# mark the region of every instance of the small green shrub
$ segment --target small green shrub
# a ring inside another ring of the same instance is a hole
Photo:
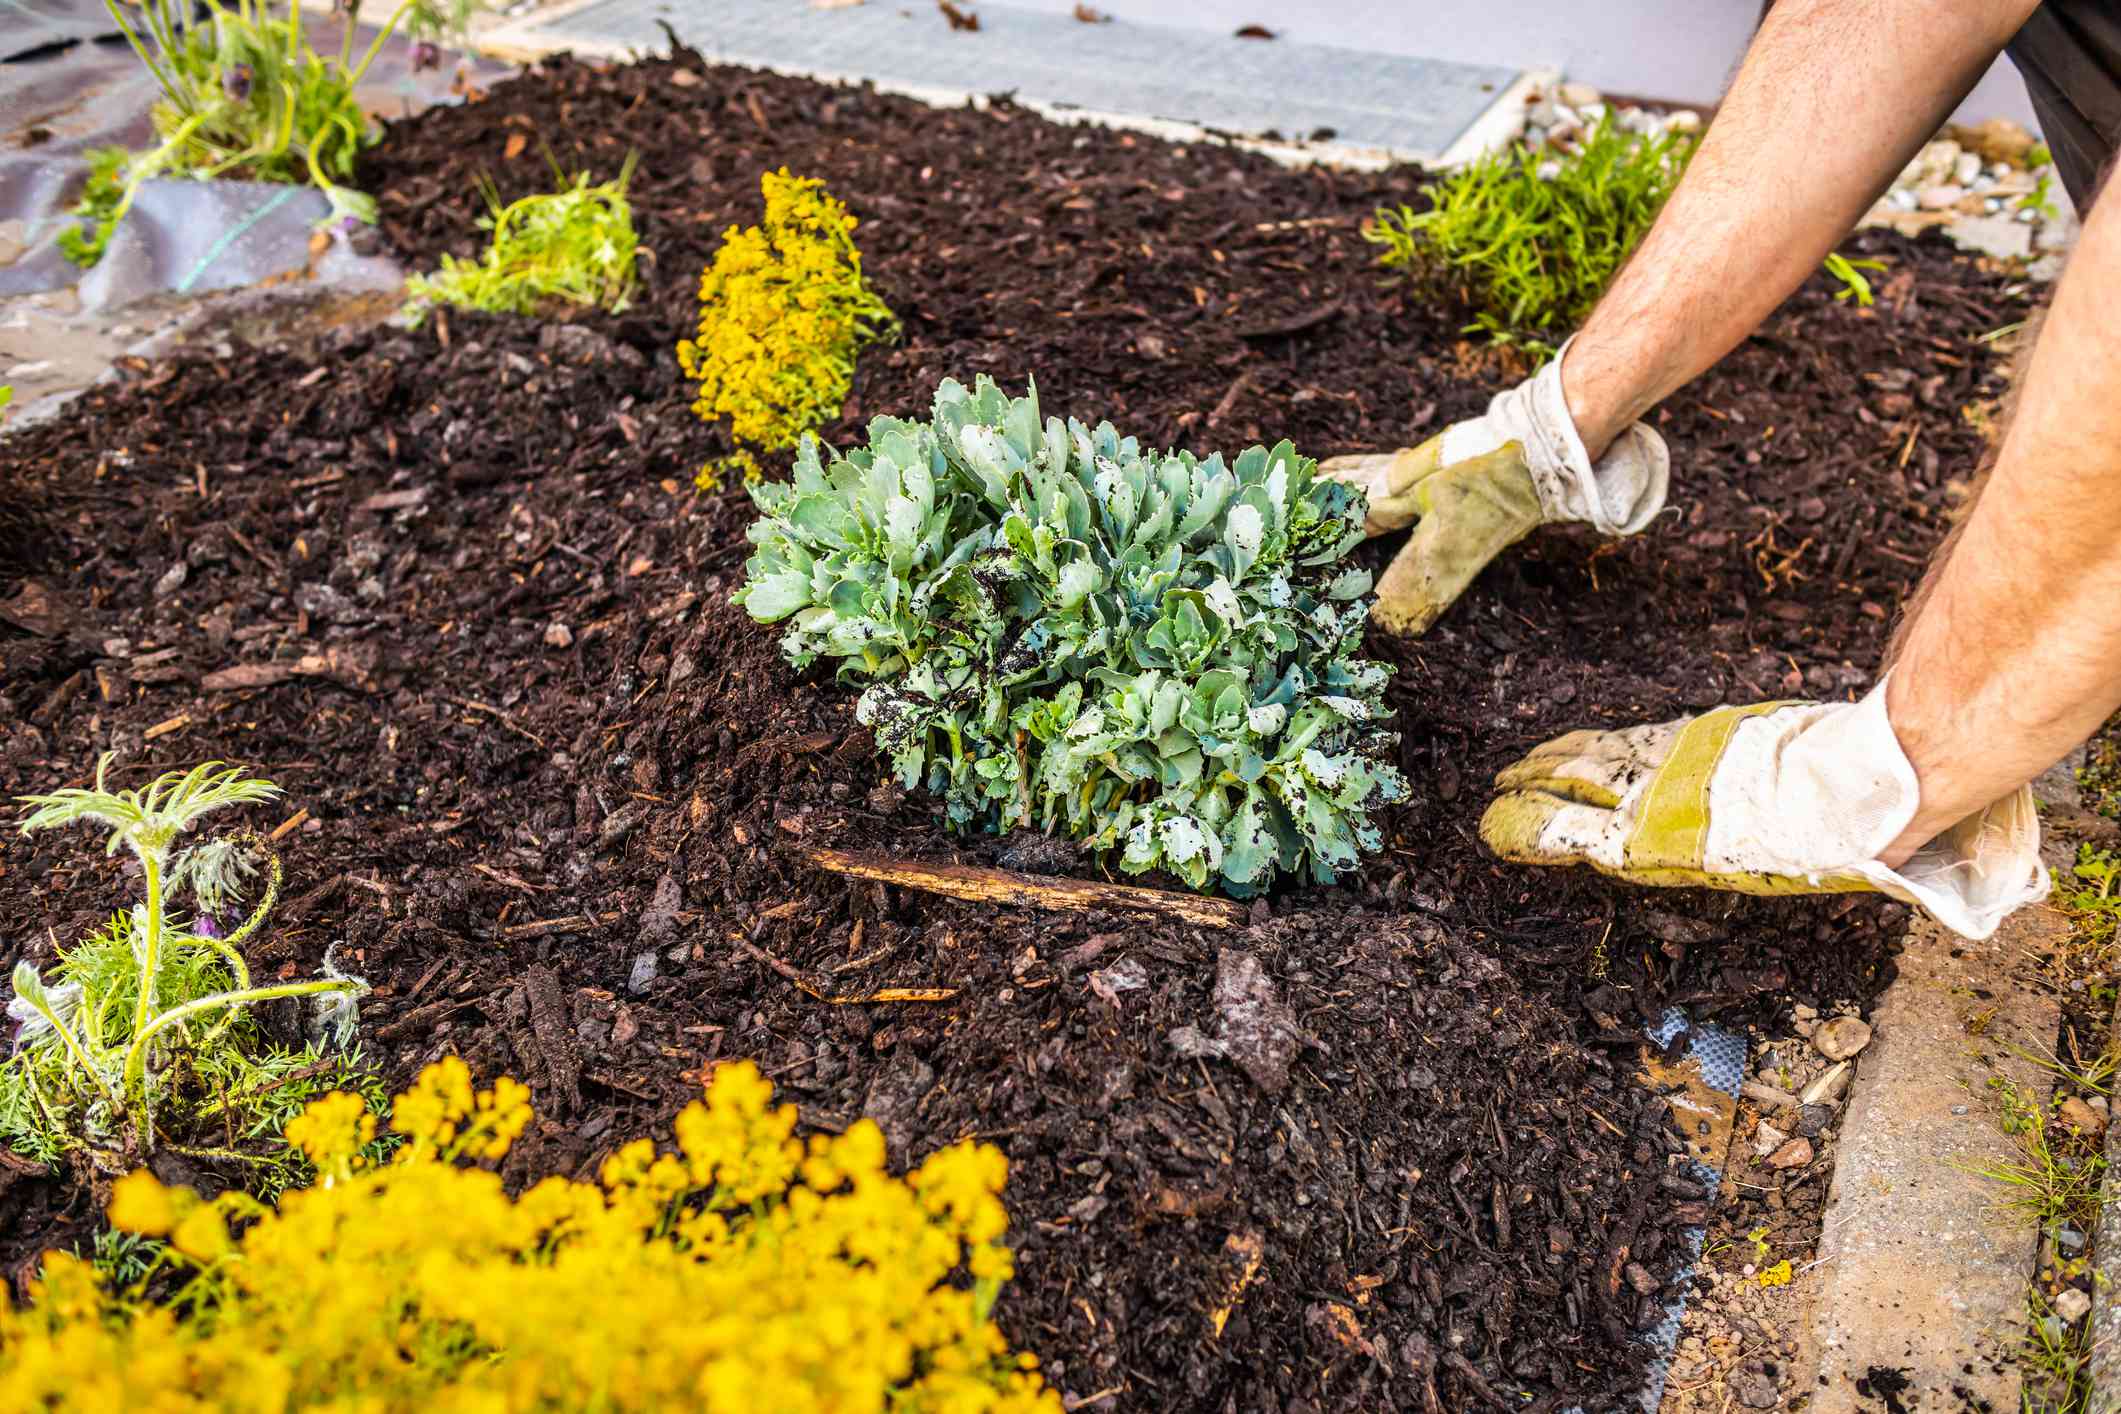
[[[138,792],[105,789],[108,755],[99,762],[95,787],[22,798],[32,809],[20,826],[25,833],[83,821],[108,828],[107,855],[127,848],[140,867],[143,899],[62,952],[49,981],[27,958],[16,963],[7,1013],[16,1023],[12,1052],[0,1066],[0,1143],[47,1163],[76,1152],[106,1171],[119,1171],[163,1143],[197,1153],[183,1141],[208,1139],[215,1155],[279,1164],[286,1152],[277,1141],[256,1152],[241,1146],[271,1136],[311,1098],[334,1087],[370,1085],[350,1047],[355,1000],[366,984],[327,968],[325,978],[255,986],[239,948],[261,927],[277,899],[282,866],[261,838],[245,833],[177,848],[178,838],[215,810],[273,798],[279,789],[217,762],[163,775]],[[248,1008],[262,1001],[303,995],[318,1000],[317,1039],[297,1050],[265,1045]],[[185,895],[193,907],[181,924],[170,907]],[[252,891],[258,896],[245,915],[238,909]]]
[[[1584,138],[1579,153],[1559,158],[1521,145],[1486,155],[1423,188],[1433,205],[1421,213],[1408,206],[1380,210],[1365,235],[1381,248],[1380,262],[1416,281],[1426,292],[1462,300],[1476,312],[1472,329],[1547,352],[1583,320],[1660,211],[1695,148],[1696,135],[1676,131],[1652,139],[1620,128],[1608,112]]]
[[[548,314],[568,306],[624,310],[635,286],[637,239],[626,194],[634,164],[630,156],[617,179],[592,186],[586,172],[561,180],[557,191],[528,196],[504,205],[490,182],[485,191],[491,213],[478,223],[492,234],[486,252],[475,262],[444,255],[437,273],[408,280],[408,311],[416,324],[436,304],[523,315]]]
[[[983,376],[973,392],[946,380],[928,422],[876,418],[865,447],[824,462],[813,438],[798,449],[793,483],[759,483],[747,582],[736,597],[757,620],[788,623],[782,647],[797,668],[829,657],[843,680],[866,685],[857,710],[905,783],[939,793],[955,825],[1000,829],[1032,824],[1120,854],[1123,870],[1166,869],[1195,887],[1254,894],[1284,869],[1326,883],[1381,843],[1370,812],[1407,792],[1388,755],[1397,737],[1379,729],[1388,667],[1359,658],[1370,575],[1342,561],[1363,536],[1364,500],[1284,443],[1223,458],[1147,451],[1109,426],[1041,421],[1035,394],[1011,400]]]

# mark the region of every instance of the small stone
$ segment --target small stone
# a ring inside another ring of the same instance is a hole
[[[1817,1138],[1831,1125],[1834,1115],[1834,1107],[1822,1104],[1803,1105],[1799,1110],[1796,1125],[1796,1134],[1808,1138]]]
[[[1817,1018],[1818,1014],[1816,1008],[1806,1004],[1799,1003],[1794,1006],[1792,1010],[1793,1017],[1798,1020],[1812,1020]]]
[[[1997,214],[1963,219],[1945,228],[1951,239],[1963,249],[1998,259],[2016,259],[2029,255],[2031,248],[2030,228],[2007,215]]]
[[[1703,120],[1699,112],[1689,109],[1673,110],[1664,120],[1665,129],[1669,132],[1697,132],[1703,127]]]
[[[1917,195],[1917,204],[1920,209],[1932,211],[1950,210],[1966,195],[1965,189],[1955,184],[1943,184],[1923,188]]]
[[[1557,95],[1561,102],[1579,110],[1602,102],[1602,93],[1594,86],[1580,82],[1570,81],[1558,85]]]
[[[1798,1109],[1800,1103],[1796,1097],[1781,1089],[1758,1081],[1747,1081],[1741,1087],[1741,1095],[1767,1108],[1794,1111]]]
[[[628,981],[628,991],[637,996],[646,993],[657,977],[659,965],[658,953],[653,948],[640,952],[634,959]]]
[[[2104,1134],[2108,1121],[2081,1098],[2072,1096],[2062,1101],[2058,1108],[2058,1118],[2088,1137],[2097,1138]]]
[[[1838,1063],[1810,1083],[1799,1094],[1801,1104],[1835,1104],[1847,1088],[1852,1076],[1851,1062],[1843,1061]]]
[[[1822,1023],[1811,1039],[1815,1048],[1830,1061],[1844,1061],[1856,1056],[1868,1046],[1872,1038],[1871,1026],[1859,1018],[1843,1016]]]
[[[2106,1096],[2094,1096],[2089,1098],[2085,1102],[2089,1108],[2102,1117],[2108,1116],[2110,1112],[2110,1102]]]
[[[1970,185],[1984,171],[1984,163],[1981,154],[1974,152],[1962,152],[1955,163],[1953,170],[1953,181],[1962,186]]]
[[[2075,1256],[2084,1249],[2086,1242],[2085,1234],[2075,1228],[2065,1224],[2056,1229],[2054,1239],[2057,1250],[2066,1256]]]
[[[1746,1408],[1761,1409],[1773,1409],[1781,1403],[1779,1383],[1759,1370],[1734,1370],[1726,1379],[1726,1387]]]
[[[2073,1287],[2064,1290],[2055,1297],[2052,1304],[2053,1311],[2066,1325],[2073,1325],[2088,1313],[2092,1304],[2091,1299],[2085,1292]]]
[[[1766,1157],[1779,1151],[1785,1144],[1789,1137],[1787,1132],[1763,1120],[1756,1128],[1754,1139],[1754,1147],[1756,1155]]]
[[[1810,1163],[1815,1155],[1810,1140],[1800,1137],[1791,1140],[1773,1152],[1767,1159],[1768,1166],[1778,1169],[1788,1169],[1802,1167]]]
[[[569,625],[560,621],[554,621],[545,628],[542,641],[549,647],[560,649],[571,647],[574,641],[574,633]]]

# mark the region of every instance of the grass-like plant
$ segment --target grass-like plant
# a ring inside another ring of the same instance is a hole
[[[179,838],[212,812],[276,797],[279,788],[216,762],[164,774],[140,790],[111,790],[104,783],[109,755],[99,761],[94,785],[25,798],[24,833],[84,822],[108,829],[107,855],[127,850],[140,869],[142,900],[61,953],[51,980],[26,958],[15,964],[7,1013],[17,1023],[11,1055],[0,1066],[0,1142],[49,1163],[76,1152],[112,1172],[167,1141],[190,1152],[252,1159],[240,1145],[272,1133],[311,1095],[359,1076],[358,1058],[349,1052],[357,997],[367,986],[325,964],[326,977],[293,983],[254,984],[241,950],[265,922],[279,894],[281,864],[262,839],[246,833],[178,848]],[[248,1007],[274,998],[317,997],[319,1039],[296,1051],[262,1045]],[[263,886],[247,913],[239,908],[262,874]],[[187,896],[192,907],[180,921],[171,905]]]
[[[1475,312],[1472,326],[1498,339],[1547,352],[1582,321],[1659,212],[1694,150],[1696,137],[1683,131],[1650,137],[1622,129],[1608,112],[1583,138],[1578,153],[1557,157],[1523,145],[1492,152],[1423,188],[1432,205],[1419,213],[1409,206],[1381,209],[1365,234],[1381,248],[1380,263],[1414,280],[1427,293],[1463,300]]]
[[[761,176],[765,210],[762,225],[742,229],[732,226],[702,276],[697,337],[680,343],[676,352],[686,377],[699,384],[693,411],[709,423],[725,418],[742,460],[755,468],[750,451],[784,450],[837,415],[852,386],[855,355],[862,346],[895,335],[900,321],[867,281],[852,235],[858,220],[815,179],[797,178],[784,168]],[[703,486],[718,478],[718,467],[702,472]]]
[[[1432,204],[1424,211],[1405,205],[1380,209],[1363,234],[1380,249],[1379,263],[1412,282],[1426,296],[1458,300],[1474,311],[1467,332],[1484,332],[1497,342],[1520,345],[1538,356],[1549,355],[1587,316],[1650,227],[1698,147],[1698,134],[1675,130],[1651,137],[1621,127],[1609,111],[1581,138],[1577,151],[1558,154],[1520,144],[1485,155],[1422,189]],[[1861,271],[1884,269],[1883,262],[1850,259],[1829,254],[1822,269],[1839,287],[1835,296],[1868,307],[1872,288]]]
[[[966,1140],[940,1149],[903,1176],[890,1170],[883,1133],[867,1118],[836,1134],[796,1138],[796,1106],[772,1104],[772,1086],[749,1060],[716,1067],[703,1095],[674,1118],[674,1146],[639,1138],[608,1157],[594,1183],[551,1175],[519,1191],[491,1170],[532,1120],[528,1089],[506,1078],[476,1091],[464,1062],[452,1056],[428,1068],[391,1108],[389,1126],[403,1142],[390,1162],[369,1156],[378,1117],[352,1095],[325,1096],[286,1129],[314,1163],[319,1181],[275,1208],[235,1190],[210,1199],[137,1170],[112,1185],[109,1221],[133,1241],[99,1244],[98,1262],[54,1253],[26,1304],[0,1299],[0,1408],[22,1410],[213,1410],[870,1411],[904,1414],[1061,1414],[1031,1355],[1012,1353],[992,1313],[1013,1266],[1002,1196],[1008,1166],[998,1149]]]
[[[1284,443],[1223,457],[1146,451],[1110,426],[1041,420],[1035,394],[1011,400],[984,376],[972,392],[950,379],[936,393],[932,422],[875,419],[866,446],[827,462],[806,438],[791,483],[762,482],[752,491],[764,514],[748,533],[756,549],[737,599],[759,621],[786,623],[782,647],[795,667],[832,658],[842,680],[866,685],[857,710],[905,783],[941,794],[953,823],[997,829],[1030,825],[1115,851],[1128,872],[1164,868],[1194,886],[1245,895],[1265,889],[1280,870],[1325,883],[1381,843],[1370,812],[1406,794],[1381,723],[1388,667],[1358,657],[1371,577],[1343,559],[1363,537],[1364,499]]]
[[[504,205],[490,181],[484,190],[491,212],[478,223],[491,234],[486,252],[475,262],[444,255],[438,272],[408,280],[408,312],[416,324],[437,304],[516,314],[548,314],[569,308],[625,309],[635,286],[637,240],[626,192],[635,164],[630,155],[616,179],[591,186],[587,172],[560,178],[557,191],[530,195]]]
[[[67,257],[84,266],[94,264],[143,183],[154,176],[221,177],[313,184],[328,198],[333,218],[349,216],[371,224],[377,215],[374,199],[350,186],[358,155],[378,139],[354,92],[389,37],[403,28],[423,53],[434,53],[434,39],[464,32],[476,0],[400,0],[359,58],[354,51],[359,0],[349,4],[339,53],[320,55],[305,37],[300,0],[288,0],[281,15],[268,0],[104,0],[111,17],[153,77],[161,93],[149,116],[160,145],[122,161],[122,186],[99,194],[93,174],[89,199],[91,225],[65,246]]]

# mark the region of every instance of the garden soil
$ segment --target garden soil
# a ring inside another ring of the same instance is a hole
[[[1667,718],[1722,702],[1859,693],[1877,673],[1890,622],[1967,492],[2004,370],[1985,334],[2025,317],[2022,289],[1941,245],[1872,233],[1859,246],[1889,262],[1876,308],[1856,309],[1815,280],[1718,369],[1657,414],[1677,466],[1674,510],[1623,545],[1547,530],[1502,559],[1426,639],[1369,644],[1399,670],[1391,691],[1412,798],[1383,819],[1387,849],[1335,888],[1281,891],[1223,932],[1096,914],[1000,910],[819,873],[801,851],[826,845],[987,864],[1009,843],[948,834],[930,800],[898,791],[830,678],[788,670],[771,633],[732,608],[750,511],[740,487],[696,494],[693,473],[727,446],[691,413],[673,353],[720,231],[758,218],[761,169],[819,175],[858,213],[869,272],[906,323],[901,341],[866,353],[836,443],[876,414],[921,415],[941,377],[1037,380],[1044,407],[1203,452],[1288,436],[1313,456],[1408,443],[1474,411],[1514,370],[1458,333],[1464,310],[1382,284],[1358,226],[1381,203],[1418,200],[1419,172],[1291,171],[1225,148],[1048,124],[1006,104],[951,112],[677,58],[610,70],[564,63],[390,128],[364,174],[409,265],[476,246],[482,175],[510,198],[550,180],[544,154],[606,176],[637,151],[634,203],[649,259],[631,312],[549,324],[447,313],[416,332],[348,325],[259,346],[231,333],[87,392],[58,419],[0,443],[0,788],[11,794],[78,782],[107,748],[123,780],[214,756],[248,763],[281,784],[290,890],[257,967],[305,976],[325,950],[371,981],[363,1044],[394,1084],[445,1052],[531,1083],[540,1114],[505,1171],[589,1174],[618,1143],[668,1126],[716,1061],[755,1058],[815,1130],[875,1118],[901,1162],[969,1136],[1005,1150],[1019,1271],[998,1317],[1080,1408],[1166,1411],[1614,1407],[1642,1382],[1649,1328],[1708,1196],[1681,1177],[1668,1105],[1636,1080],[1642,1023],[1673,1003],[1737,1023],[1873,995],[1890,977],[1904,910],[1869,896],[1773,901],[1620,888],[1591,873],[1501,867],[1474,834],[1496,768],[1554,732]],[[5,945],[39,961],[123,897],[122,871],[82,832],[11,842],[0,859]],[[85,1244],[96,1219],[89,1187],[0,1167],[0,1244],[18,1285],[43,1246]],[[940,1002],[871,1000],[883,988],[943,989]]]

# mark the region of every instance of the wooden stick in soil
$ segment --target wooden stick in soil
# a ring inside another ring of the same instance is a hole
[[[875,853],[813,848],[802,851],[807,860],[830,873],[898,885],[967,901],[1062,911],[1110,910],[1152,914],[1196,926],[1232,929],[1246,924],[1248,911],[1236,903],[1161,890],[955,864],[906,861]]]

